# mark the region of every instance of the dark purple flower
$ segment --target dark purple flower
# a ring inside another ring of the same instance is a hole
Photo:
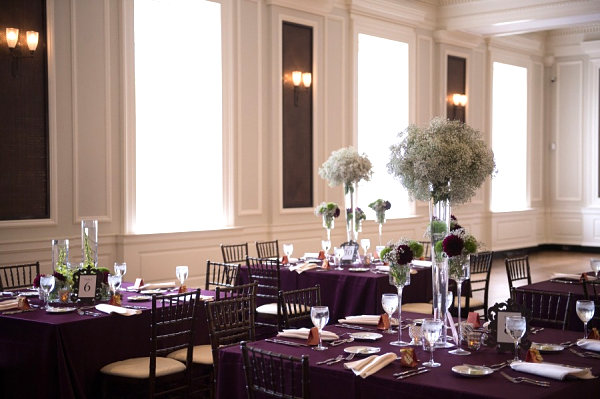
[[[451,221],[457,221],[457,219],[452,213],[451,217]]]
[[[402,244],[397,247],[396,252],[396,259],[397,263],[401,265],[408,264],[413,261],[413,252],[409,246],[404,244]]]
[[[57,281],[66,281],[66,277],[62,274],[58,272],[55,271],[53,274],[53,275]]]
[[[339,217],[340,213],[341,213],[339,207],[336,207],[335,214],[334,212],[334,217],[337,217],[335,218]]]
[[[33,281],[33,285],[36,289],[37,288],[40,286],[40,278],[43,276],[45,276],[45,274],[38,274]]]
[[[385,209],[388,210],[391,208],[391,203],[389,201],[385,201]]]
[[[443,245],[443,249],[447,256],[450,257],[457,256],[461,254],[464,247],[464,243],[463,239],[456,235],[451,234],[444,238],[442,245]]]

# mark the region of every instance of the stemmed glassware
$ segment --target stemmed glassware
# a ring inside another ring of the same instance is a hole
[[[457,291],[458,325],[458,336],[457,349],[449,351],[450,354],[459,355],[470,355],[470,352],[461,348],[462,338],[461,309],[461,302],[462,298],[461,295],[462,283],[470,278],[470,267],[469,258],[463,259],[460,255],[455,259],[449,259],[450,265],[450,277],[457,283]]]
[[[398,298],[396,294],[388,293],[382,295],[382,307],[385,312],[389,317],[390,323],[389,329],[384,332],[389,334],[393,334],[393,331],[391,323],[391,319],[393,314],[398,308]]]
[[[366,259],[368,249],[369,249],[371,244],[370,239],[366,238],[364,238],[360,240],[360,244],[364,252],[364,256]]]
[[[513,339],[515,348],[515,355],[513,361],[519,361],[519,355],[518,348],[519,342],[521,338],[524,334],[526,329],[526,321],[525,317],[521,316],[507,316],[506,319],[505,330],[508,335]]]
[[[189,270],[187,266],[183,265],[185,266],[176,266],[176,276],[180,283],[180,287],[184,287],[185,280],[187,279]]]
[[[287,256],[288,260],[288,262],[290,261],[293,250],[294,249],[293,244],[283,244],[283,251],[286,256]]]
[[[118,275],[117,274],[113,275],[109,275],[108,278],[108,282],[111,293],[113,297],[117,294],[118,291],[121,286],[122,280],[122,275]]]
[[[397,287],[398,309],[398,340],[396,341],[390,342],[390,345],[399,346],[407,346],[411,344],[402,340],[402,318],[401,316],[402,312],[401,308],[403,287],[410,284],[410,264],[405,264],[403,265],[390,265],[389,280],[390,284]]]
[[[594,258],[590,259],[590,264],[591,268],[595,273],[596,279],[598,279],[600,271],[600,259],[597,259]]]
[[[590,300],[578,300],[576,303],[576,312],[579,318],[584,324],[584,339],[587,339],[588,335],[587,324],[592,318],[595,312],[595,308],[594,301]]]
[[[340,248],[336,247],[335,249],[334,247],[334,255],[337,267],[333,270],[343,270],[343,268],[341,266],[341,260],[344,254],[344,248]]]
[[[323,240],[321,241],[322,249],[324,252],[326,259],[327,257],[331,248],[331,241],[329,240]]]
[[[435,348],[435,344],[438,340],[441,334],[441,331],[444,325],[443,321],[439,319],[424,319],[422,326],[422,330],[423,336],[429,347],[431,353],[429,362],[424,362],[423,365],[429,367],[438,367],[442,365],[434,360],[433,355]]]
[[[45,310],[49,308],[48,298],[49,300],[49,293],[54,289],[55,285],[55,277],[52,275],[45,275],[40,277],[40,286],[42,289],[44,293],[44,304]]]
[[[320,351],[328,349],[328,348],[322,345],[322,331],[324,327],[329,321],[329,308],[326,306],[313,306],[311,309],[311,319],[314,326],[317,327],[319,335],[319,342],[318,346],[311,348],[314,350],[318,350]]]
[[[376,246],[376,250],[379,261],[383,263],[383,259],[381,259],[381,250],[382,252],[385,247],[386,249],[386,246],[378,245],[380,246]]]
[[[122,263],[115,262],[114,265],[115,276],[116,275],[120,275],[118,276],[124,277],[127,271],[127,267],[126,262],[122,262]]]

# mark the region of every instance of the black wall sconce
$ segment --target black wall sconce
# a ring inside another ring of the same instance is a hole
[[[452,106],[453,111],[452,120],[459,120],[465,123],[464,117],[464,113],[465,107],[467,103],[467,97],[465,94],[455,93],[449,96],[449,102]]]
[[[38,46],[39,34],[37,31],[26,31],[26,41],[29,52],[29,55],[22,50],[18,51],[19,38],[19,28],[11,28],[7,27],[5,31],[6,33],[6,42],[12,58],[11,73],[13,77],[17,77],[19,59],[24,58],[32,58],[34,53]]]
[[[301,83],[304,88],[307,89],[311,86],[312,80],[312,75],[310,72],[292,71],[292,82],[294,86],[294,106],[298,106],[299,94],[300,87]]]

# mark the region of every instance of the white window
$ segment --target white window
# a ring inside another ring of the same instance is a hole
[[[139,0],[134,3],[135,86],[135,149],[136,153],[135,178],[135,220],[132,226],[133,233],[160,233],[214,229],[226,225],[223,207],[223,141],[221,4],[217,2],[198,0]]]
[[[492,146],[498,173],[492,180],[492,187],[491,210],[495,212],[503,212],[524,210],[528,208],[527,188],[527,129],[528,91],[527,68],[498,62],[493,62],[492,123]]]
[[[409,125],[409,45],[407,43],[360,33],[358,37],[358,153],[366,153],[373,166],[373,175],[371,181],[360,183],[358,205],[365,211],[368,219],[375,219],[375,212],[367,205],[379,198],[390,201],[391,209],[386,212],[386,218],[397,218],[412,213],[412,208],[408,206],[408,194],[400,182],[387,172],[387,164],[390,159],[390,146],[398,142],[398,134]]]

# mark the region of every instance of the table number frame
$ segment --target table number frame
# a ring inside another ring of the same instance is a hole
[[[526,329],[524,334],[520,341],[519,347],[527,350],[532,345],[528,335],[531,318],[531,313],[525,306],[517,304],[511,299],[508,299],[507,302],[497,303],[488,309],[488,317],[490,321],[488,328],[489,332],[486,342],[487,346],[496,346],[496,349],[500,352],[510,352],[514,350],[514,344],[512,341],[508,342],[504,342],[503,336],[507,334],[500,330],[499,329],[499,323],[505,323],[506,317],[512,315],[523,315],[526,319]],[[502,329],[505,327],[502,324]]]
[[[354,242],[355,241],[352,241],[341,244],[341,246],[344,250],[344,254],[342,258],[341,259],[342,264],[352,264],[357,260],[359,247],[358,243]]]
[[[71,300],[74,302],[89,302],[100,301],[102,294],[102,288],[103,272],[98,271],[96,268],[89,266],[78,270],[73,275],[73,288],[71,296]]]

